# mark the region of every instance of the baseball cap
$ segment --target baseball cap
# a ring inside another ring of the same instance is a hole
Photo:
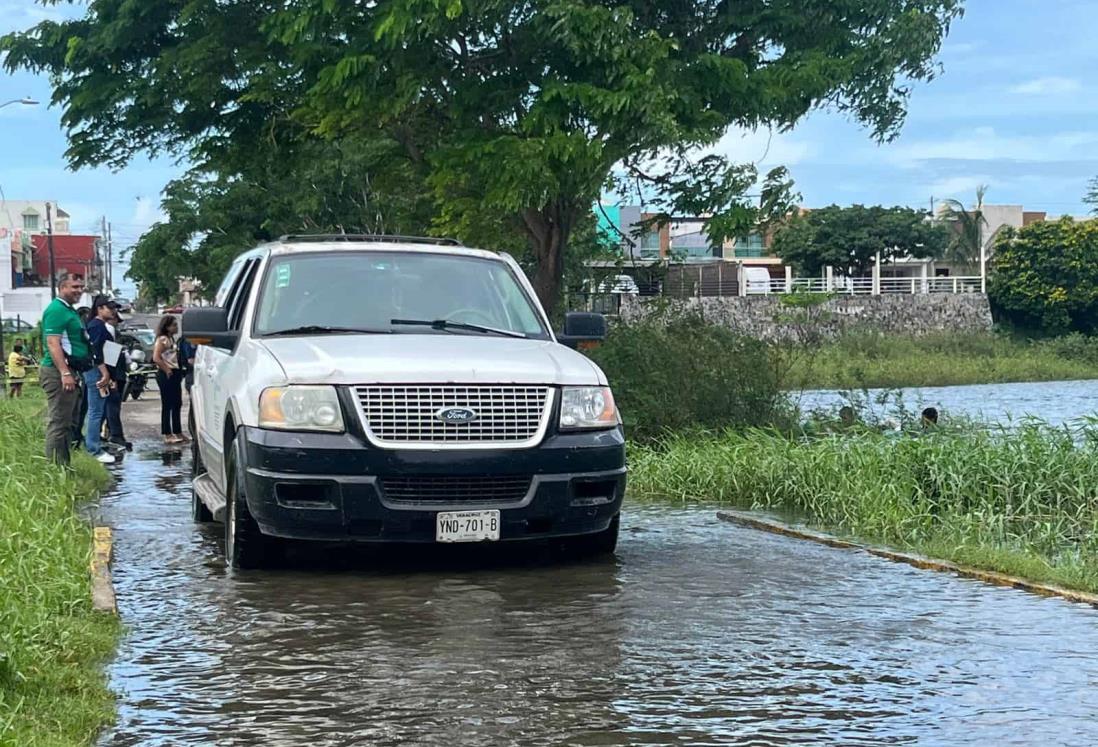
[[[114,301],[103,295],[98,295],[93,299],[92,310],[94,311],[103,306],[113,309],[118,309],[119,305]]]

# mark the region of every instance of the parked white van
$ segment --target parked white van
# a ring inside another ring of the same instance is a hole
[[[191,400],[193,432],[193,513],[196,521],[224,521],[226,560],[235,567],[262,566],[279,547],[279,538],[376,542],[489,542],[565,538],[589,553],[614,551],[626,476],[623,429],[606,376],[590,359],[568,346],[605,337],[606,321],[597,314],[568,314],[563,335],[556,336],[519,264],[505,254],[467,248],[447,240],[335,235],[286,237],[238,256],[224,279],[213,306],[184,312],[183,334],[199,346]]]

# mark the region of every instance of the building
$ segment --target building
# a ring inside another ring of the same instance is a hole
[[[726,238],[720,247],[713,248],[705,231],[707,216],[676,216],[660,224],[648,224],[656,216],[635,206],[601,205],[597,210],[600,229],[607,242],[616,244],[634,267],[667,264],[661,285],[664,293],[677,288],[681,294],[724,295],[745,282],[767,286],[767,276],[772,287],[818,283],[823,289],[880,292],[967,292],[983,289],[986,279],[986,267],[937,259],[900,258],[880,264],[873,272],[874,278],[844,278],[829,269],[823,278],[794,280],[790,269],[772,252],[773,232],[751,231],[746,236]],[[990,256],[996,239],[1006,227],[1019,228],[1047,219],[1046,212],[1026,211],[1022,205],[982,205],[981,241],[985,260]],[[800,208],[802,215],[810,209]]]
[[[100,237],[92,235],[79,235],[69,234],[53,236],[54,265],[56,274],[75,273],[84,276],[90,288],[98,288],[103,264],[97,253]],[[35,278],[40,279],[42,285],[48,285],[49,272],[49,255],[47,243],[48,237],[41,234],[31,236],[34,248],[33,269]]]
[[[56,272],[75,272],[85,276],[93,288],[98,285],[101,272],[97,250],[97,236],[71,235],[69,214],[52,201],[38,200],[5,200],[0,203],[0,315],[4,318],[18,318],[30,324],[36,324],[50,299],[49,256],[47,249],[47,229],[52,223]],[[83,302],[91,303],[89,295]]]

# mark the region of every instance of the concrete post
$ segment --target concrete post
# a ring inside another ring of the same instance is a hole
[[[880,252],[876,252],[874,260],[874,264],[872,273],[872,287],[871,291],[872,295],[880,295],[881,291],[881,257]]]
[[[928,264],[924,262],[921,267],[921,293],[925,294],[929,292],[928,277]]]
[[[785,293],[792,293],[792,267],[787,265],[784,269],[785,269]]]
[[[980,253],[980,293],[986,293],[986,245],[981,242]]]
[[[825,292],[831,292],[833,288],[833,269],[830,265],[825,268]]]
[[[737,264],[737,291],[739,296],[746,296],[747,294],[746,281],[743,262]]]

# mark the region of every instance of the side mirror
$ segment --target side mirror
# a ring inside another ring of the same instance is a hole
[[[233,349],[239,337],[239,332],[228,330],[228,310],[220,307],[199,307],[185,310],[182,316],[183,336],[194,345],[204,345],[226,349]]]
[[[558,341],[562,344],[575,349],[584,349],[595,347],[607,337],[607,320],[602,314],[582,312],[570,312],[565,315],[564,329],[562,334],[558,336]]]

